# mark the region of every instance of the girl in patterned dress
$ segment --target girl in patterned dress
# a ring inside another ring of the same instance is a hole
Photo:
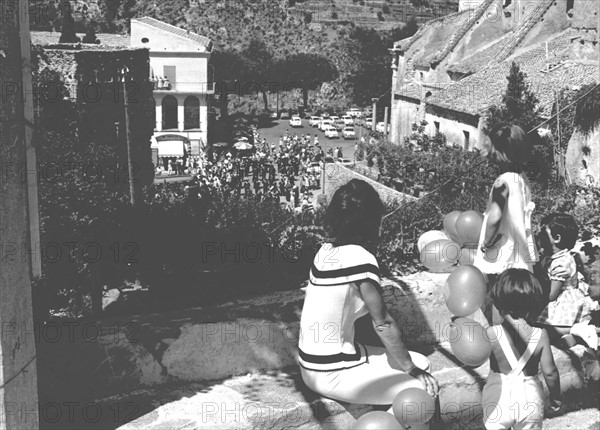
[[[573,347],[576,337],[581,338],[590,348],[597,349],[598,339],[595,327],[589,324],[591,320],[591,302],[579,284],[577,265],[575,260],[570,252],[576,242],[578,235],[578,227],[575,220],[570,214],[554,213],[544,217],[541,223],[540,241],[543,255],[549,258],[549,263],[547,271],[550,282],[549,303],[538,319],[539,323],[547,326],[553,342],[561,346]]]

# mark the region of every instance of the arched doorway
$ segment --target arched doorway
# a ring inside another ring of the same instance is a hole
[[[177,129],[178,125],[177,110],[178,103],[175,97],[171,95],[168,95],[163,98],[162,103],[162,129]]]
[[[187,96],[184,101],[184,130],[192,129],[196,129],[200,128],[200,103],[198,97],[194,96]]]

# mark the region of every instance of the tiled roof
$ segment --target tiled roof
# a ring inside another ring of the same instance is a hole
[[[412,56],[415,66],[419,66],[429,68],[431,64],[445,48],[449,39],[462,27],[469,21],[470,11],[467,10],[455,15],[453,19],[432,24],[428,27],[428,31],[423,34],[416,43],[412,44],[405,55]],[[410,54],[414,52],[414,56]]]
[[[144,24],[152,26],[156,28],[190,40],[200,44],[210,50],[212,46],[212,44],[209,38],[183,29],[166,23],[155,19],[150,17],[144,17],[132,19],[132,21],[136,21]]]
[[[549,52],[560,53],[550,59],[550,63],[557,63],[557,67],[546,73],[543,71],[547,65],[545,43],[539,44],[500,63],[492,64],[479,72],[469,76],[449,86],[443,91],[435,92],[427,103],[454,111],[477,115],[482,113],[492,105],[501,103],[502,96],[506,90],[507,78],[512,61],[517,62],[527,77],[527,82],[538,98],[543,115],[549,116],[554,98],[554,91],[566,87],[580,86],[596,82],[599,68],[597,62],[587,62],[574,59],[570,57],[571,47],[571,39],[577,31],[573,29],[568,29],[548,41]]]
[[[431,65],[434,67],[442,61],[456,46],[468,31],[470,29],[478,22],[485,12],[495,0],[485,0],[475,9],[474,13],[470,14],[470,18],[461,24],[451,36],[441,50],[436,53],[431,59]]]
[[[394,48],[395,48],[401,51],[405,51],[409,48],[428,30],[432,28],[436,28],[440,26],[448,25],[455,21],[465,14],[465,11],[460,11],[441,17],[436,18],[429,20],[419,27],[416,33],[412,36],[408,38],[400,40],[394,44]]]
[[[554,2],[556,0],[539,0],[539,2],[533,10],[528,14],[526,18],[514,32],[510,41],[506,44],[503,47],[497,55],[496,61],[502,61],[511,55],[519,44],[529,32],[534,25],[541,20],[543,16],[548,9]]]
[[[130,39],[128,35],[124,35],[108,33],[99,33],[95,35],[100,41],[100,45],[104,45],[118,47],[130,47]],[[58,44],[61,34],[60,32],[35,31],[31,31],[31,40],[34,45],[49,45]],[[85,35],[83,32],[76,35],[82,40]]]
[[[489,65],[496,58],[498,54],[503,48],[505,44],[511,40],[512,32],[510,32],[505,35],[488,46],[476,52],[459,62],[451,65],[446,69],[450,72],[456,72],[466,74],[474,73]]]

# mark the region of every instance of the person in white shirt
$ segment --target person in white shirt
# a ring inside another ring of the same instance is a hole
[[[302,378],[308,387],[321,395],[344,402],[380,405],[391,405],[397,393],[409,387],[423,388],[435,397],[438,392],[438,382],[428,371],[430,362],[424,355],[408,351],[403,342],[400,328],[390,315],[382,296],[379,266],[372,252],[379,239],[384,206],[378,194],[371,185],[361,180],[354,179],[336,190],[326,213],[325,223],[333,239],[331,243],[324,243],[316,255],[311,270],[300,322],[299,357]],[[356,342],[354,324],[361,316],[371,315],[375,330],[385,347],[366,346]]]

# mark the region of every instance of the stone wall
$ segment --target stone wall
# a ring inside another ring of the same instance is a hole
[[[399,192],[348,168],[340,164],[334,163],[329,163],[325,165],[324,180],[324,192],[329,202],[336,189],[353,179],[361,179],[372,185],[377,190],[383,202],[393,202],[412,201],[417,199],[415,197]]]
[[[566,157],[566,167],[572,181],[581,185],[589,185],[593,184],[600,187],[600,127],[596,127],[590,134],[586,136],[575,130],[567,146]]]
[[[127,163],[124,93],[123,86],[119,81],[119,71],[127,66],[130,82],[127,86],[129,97],[129,118],[131,133],[131,148],[137,186],[152,183],[154,175],[151,160],[150,140],[154,127],[154,107],[151,86],[147,83],[149,74],[149,53],[147,49],[134,49],[82,44],[56,44],[52,45],[34,45],[32,52],[34,67],[34,85],[37,90],[36,99],[37,122],[50,129],[54,128],[60,133],[71,130],[76,139],[84,145],[87,141],[114,148],[118,158],[114,161],[124,168],[121,173],[125,176]]]
[[[598,29],[598,13],[600,13],[600,5],[598,1],[584,0],[575,0],[573,10],[572,26],[576,28],[591,29]]]

